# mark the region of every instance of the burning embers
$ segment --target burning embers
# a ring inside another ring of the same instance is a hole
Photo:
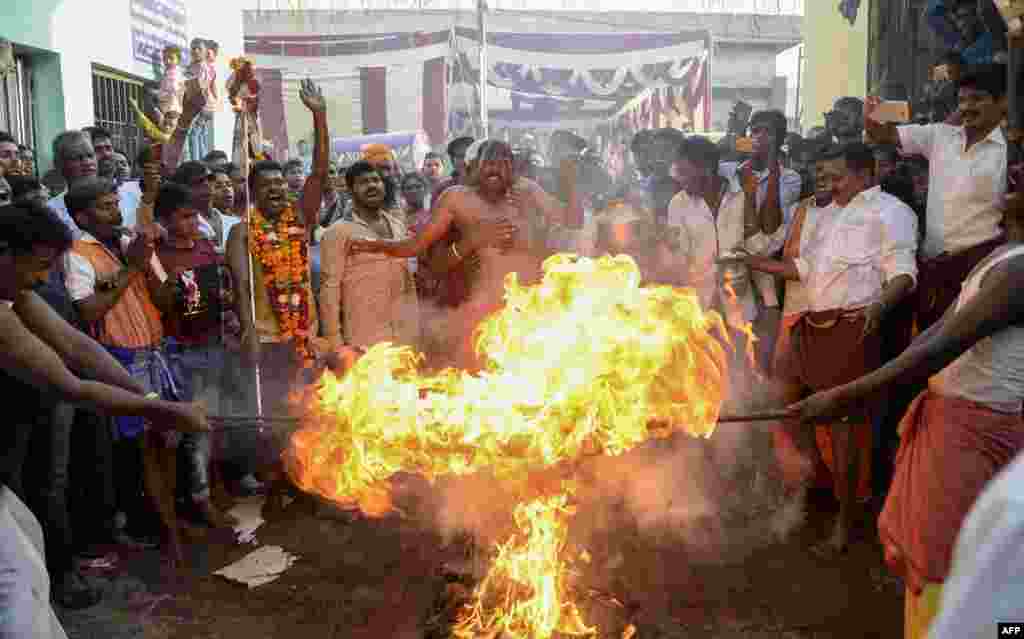
[[[488,362],[484,371],[476,376],[450,369],[431,376],[419,373],[420,356],[408,350],[381,343],[370,349],[344,378],[324,376],[314,424],[294,435],[289,468],[299,487],[377,517],[393,510],[388,479],[398,472],[418,473],[430,479],[488,471],[524,496],[514,512],[517,533],[497,547],[492,570],[478,586],[455,627],[458,637],[480,637],[500,633],[511,639],[547,639],[555,635],[592,635],[569,596],[566,533],[574,491],[572,482],[559,480],[588,455],[618,455],[653,437],[666,437],[676,429],[707,438],[713,431],[726,386],[725,351],[713,332],[726,333],[719,315],[701,309],[694,291],[663,287],[641,288],[638,266],[628,257],[585,259],[560,254],[546,261],[541,284],[522,288],[513,274],[506,280],[506,306],[479,326],[477,346]],[[538,485],[530,479],[553,475],[557,478]]]

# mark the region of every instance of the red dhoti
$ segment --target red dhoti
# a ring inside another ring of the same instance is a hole
[[[917,397],[900,423],[901,445],[898,452],[892,485],[883,511],[879,519],[879,533],[890,569],[903,576],[912,593],[919,594],[925,585],[942,583],[948,575],[955,540],[967,513],[986,484],[1024,448],[1024,422],[1019,414],[999,413],[975,402],[926,391]]]
[[[877,332],[863,337],[865,319],[861,312],[828,311],[807,314],[796,320],[789,319],[784,323],[781,351],[776,359],[776,374],[789,385],[797,385],[815,392],[827,390],[854,380],[876,369],[881,361],[881,339]],[[857,490],[858,496],[865,497],[871,494],[870,471],[872,431],[869,425],[871,412],[870,407],[853,423],[852,444],[860,449],[860,468]],[[834,481],[837,494],[845,494],[845,474],[839,472],[832,453],[831,433],[828,428],[818,427],[816,434],[817,445]],[[776,433],[776,445],[783,452],[796,446],[790,440],[793,435],[780,428]],[[792,476],[798,476],[801,472],[793,471]],[[782,459],[791,458],[783,453]]]

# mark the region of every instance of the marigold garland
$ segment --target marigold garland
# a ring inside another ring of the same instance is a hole
[[[258,209],[253,208],[249,216],[249,226],[253,256],[259,260],[262,267],[263,280],[273,309],[283,336],[294,341],[298,353],[303,362],[311,361],[309,326],[310,318],[308,245],[305,239],[305,229],[299,222],[294,209],[289,205],[276,221],[266,219]]]

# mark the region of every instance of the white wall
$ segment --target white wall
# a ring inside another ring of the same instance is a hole
[[[94,120],[91,64],[96,63],[133,75],[150,75],[132,59],[130,0],[65,0],[56,7],[50,17],[50,48],[60,54],[67,128],[76,128],[91,125]],[[185,0],[188,17],[187,38],[199,37],[217,41],[220,46],[217,74],[222,96],[227,94],[224,85],[230,72],[228,61],[243,53],[242,0]],[[232,140],[234,116],[225,101],[216,118],[215,147],[228,151]]]

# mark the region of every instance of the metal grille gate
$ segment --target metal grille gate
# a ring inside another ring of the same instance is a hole
[[[21,143],[30,147],[35,148],[32,96],[30,73],[30,69],[25,58],[20,56],[15,57],[16,66],[13,72],[4,77],[0,78],[0,130],[8,132]]]
[[[142,106],[146,103],[144,98],[145,90],[154,84],[147,81],[93,65],[93,83],[94,117],[95,125],[110,131],[114,147],[126,154],[130,164],[134,164],[142,143],[140,130],[136,123],[129,99],[133,99]]]

